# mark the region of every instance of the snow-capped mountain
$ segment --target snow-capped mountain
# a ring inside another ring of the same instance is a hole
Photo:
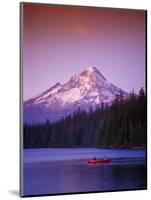
[[[82,73],[74,75],[69,81],[64,84],[57,83],[52,87],[36,97],[31,99],[24,102],[24,123],[40,123],[44,122],[48,119],[51,121],[55,121],[66,115],[74,112],[79,107],[83,109],[88,110],[90,107],[94,109],[98,106],[101,106],[102,103],[106,103],[111,104],[114,99],[115,99],[115,95],[120,93],[121,89],[110,83],[107,80],[95,67],[87,67]],[[128,94],[122,90],[125,98],[127,98]]]

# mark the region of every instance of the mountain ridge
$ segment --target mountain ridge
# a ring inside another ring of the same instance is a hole
[[[87,111],[90,107],[94,110],[97,106],[101,106],[102,103],[106,103],[110,105],[114,100],[117,93],[118,95],[122,91],[124,98],[127,98],[128,93],[109,82],[107,80],[100,72],[97,68],[93,67],[88,67],[82,72],[71,77],[70,80],[63,84],[58,82],[54,85],[39,95],[24,102],[24,123],[43,123],[48,119],[51,121],[55,121],[66,115],[73,113],[79,107]]]

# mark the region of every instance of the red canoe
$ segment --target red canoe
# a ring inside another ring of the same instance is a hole
[[[88,163],[103,163],[101,164],[106,163],[111,163],[112,162],[111,159],[98,159],[100,160],[96,159],[98,160],[90,159],[92,160],[88,160]]]

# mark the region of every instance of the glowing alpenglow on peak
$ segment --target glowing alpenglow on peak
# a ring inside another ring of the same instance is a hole
[[[101,83],[108,81],[106,79],[100,72],[97,68],[93,67],[89,67],[85,69],[80,75],[86,77],[86,79],[89,79],[89,81],[99,82],[103,82]]]
[[[48,119],[51,121],[55,121],[63,117],[63,116],[71,114],[79,108],[83,109],[88,111],[91,106],[92,109],[96,109],[96,107],[100,106],[104,103],[110,106],[115,98],[116,94],[118,94],[122,91],[126,99],[129,95],[124,91],[107,81],[107,79],[94,67],[89,67],[82,71],[81,73],[77,74],[70,78],[70,80],[63,84],[58,83],[51,87],[50,88],[34,98],[31,99],[24,102],[24,123],[30,123],[28,124],[37,123],[44,123]]]
[[[82,72],[85,72],[89,74],[93,74],[100,73],[97,69],[98,68],[92,67],[88,67]]]
[[[87,66],[86,71],[93,72],[97,69],[94,67],[88,67]]]

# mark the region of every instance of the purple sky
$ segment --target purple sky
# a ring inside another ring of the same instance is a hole
[[[78,7],[50,6],[39,4],[30,4],[26,3],[24,7],[23,38],[23,70],[24,100],[31,98],[49,88],[57,82],[63,83],[69,80],[69,78],[75,74],[79,73],[89,66],[96,67],[106,78],[109,81],[128,92],[134,88],[135,92],[137,93],[141,86],[145,86],[145,11],[139,10],[130,10],[110,9],[100,8]]]

